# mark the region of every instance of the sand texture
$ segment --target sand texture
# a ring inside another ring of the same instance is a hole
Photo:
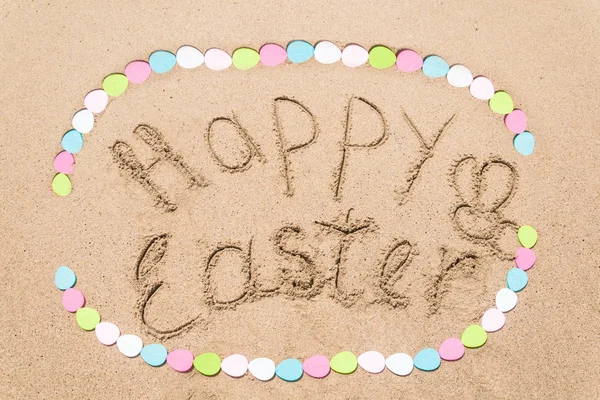
[[[600,2],[475,1],[426,2],[306,1],[298,2],[258,2],[174,1],[152,4],[130,1],[5,2],[0,8],[0,107],[2,207],[0,213],[0,397],[4,399],[260,399],[324,398],[339,399],[457,398],[472,399],[593,399],[600,394],[600,233],[599,88]],[[72,194],[64,199],[52,193],[53,157],[61,150],[60,140],[88,91],[99,87],[106,74],[123,71],[126,64],[159,49],[174,51],[180,46],[219,47],[230,53],[241,45],[257,49],[266,42],[284,44],[293,39],[388,46],[395,51],[405,48],[444,57],[450,64],[461,63],[512,95],[516,107],[524,109],[537,142],[533,156],[523,157],[512,148],[512,135],[486,103],[440,79],[366,67],[354,69],[317,63],[214,72],[203,66],[192,71],[177,67],[113,98],[76,156]],[[438,371],[398,377],[388,371],[372,375],[360,369],[348,377],[334,373],[322,380],[305,376],[297,383],[261,382],[248,375],[236,380],[222,373],[212,377],[147,366],[140,357],[129,359],[78,327],[73,315],[64,310],[52,277],[60,264],[73,268],[88,304],[123,331],[174,349],[281,360],[343,351],[415,354],[424,347],[435,347],[479,320],[505,282],[517,247],[516,228],[527,223],[538,229],[537,260],[516,308],[507,314],[507,325],[457,363],[444,362]]]

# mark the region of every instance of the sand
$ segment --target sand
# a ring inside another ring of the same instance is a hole
[[[599,215],[598,55],[600,11],[597,3],[449,2],[282,2],[240,3],[175,1],[139,7],[137,2],[111,1],[98,6],[72,1],[3,5],[0,22],[2,126],[0,178],[3,185],[0,284],[0,391],[3,398],[148,398],[157,399],[302,398],[595,398],[600,392],[597,343],[600,338]],[[99,86],[104,76],[157,49],[175,50],[183,44],[232,50],[301,38],[313,43],[326,38],[340,45],[355,42],[367,47],[379,44],[437,54],[489,77],[525,110],[538,145],[532,157],[522,157],[512,149],[512,136],[484,102],[473,99],[468,91],[416,74],[319,65],[315,62],[242,72],[175,69],[113,99],[76,157],[72,195],[63,199],[51,193],[52,159],[60,150],[60,140],[87,92]],[[321,353],[329,357],[342,350],[415,353],[460,333],[492,305],[518,246],[514,229],[523,223],[535,226],[539,232],[538,259],[516,309],[507,314],[507,325],[457,363],[445,363],[434,373],[416,372],[403,379],[387,371],[375,376],[360,369],[348,377],[333,373],[321,381],[306,376],[297,383],[217,376],[209,379],[194,371],[182,375],[165,366],[155,369],[98,343],[93,332],[83,332],[63,306],[52,276],[59,265],[68,265],[78,274],[77,286],[105,319],[149,342],[162,342],[170,349],[270,357],[277,362],[290,356],[302,359]],[[482,217],[469,218],[474,193],[479,186]],[[143,180],[138,179],[140,170],[154,164]]]

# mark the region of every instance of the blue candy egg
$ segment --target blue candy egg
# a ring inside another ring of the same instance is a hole
[[[435,349],[431,348],[425,348],[418,353],[414,358],[414,366],[420,370],[425,371],[433,371],[440,367],[441,361],[439,354]]]
[[[533,135],[528,131],[524,131],[524,132],[515,136],[513,140],[513,144],[516,150],[521,154],[525,156],[531,155],[534,149],[535,145],[535,139]]]
[[[528,282],[528,276],[526,272],[519,268],[513,268],[508,272],[506,280],[508,288],[515,292],[520,291],[525,288]]]
[[[449,70],[449,65],[445,60],[438,56],[434,55],[431,55],[424,58],[422,70],[425,75],[430,78],[437,78],[441,77],[446,76]]]
[[[76,276],[74,272],[70,268],[66,266],[60,266],[57,270],[55,274],[55,284],[57,288],[63,291],[74,286],[76,282]]]
[[[165,73],[172,69],[176,63],[176,57],[173,53],[166,51],[162,50],[158,50],[151,54],[148,61],[152,70],[155,72],[160,74]]]
[[[163,365],[166,361],[167,355],[168,353],[166,347],[160,344],[150,344],[145,346],[141,349],[140,354],[142,358],[145,362],[151,366],[157,367]]]
[[[74,129],[72,129],[65,133],[62,138],[61,143],[64,150],[72,154],[76,154],[82,149],[83,143],[83,137],[81,133]]]
[[[289,60],[294,63],[302,63],[307,61],[313,56],[314,52],[314,47],[309,43],[305,41],[301,40],[296,40],[289,43],[286,50]]]
[[[303,369],[302,364],[298,359],[290,358],[283,361],[277,365],[275,372],[278,377],[285,381],[291,382],[295,382],[301,378],[303,374]]]

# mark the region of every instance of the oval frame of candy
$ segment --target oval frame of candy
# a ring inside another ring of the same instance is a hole
[[[164,74],[178,65],[185,69],[194,69],[204,64],[209,69],[216,71],[225,70],[232,65],[239,70],[248,70],[261,64],[269,68],[287,63],[302,64],[313,58],[321,64],[334,64],[340,61],[347,67],[356,68],[367,64],[376,69],[386,69],[395,65],[400,72],[411,73],[421,70],[426,76],[433,79],[445,77],[451,86],[462,88],[468,87],[473,97],[480,100],[487,100],[492,111],[504,116],[504,125],[514,134],[513,145],[520,154],[527,156],[533,152],[535,139],[527,129],[527,118],[522,110],[514,108],[513,100],[504,90],[496,91],[491,81],[483,76],[474,76],[468,68],[460,64],[450,65],[438,55],[422,57],[413,50],[403,49],[395,53],[390,48],[379,45],[367,50],[357,44],[350,44],[341,49],[330,41],[320,41],[314,46],[304,40],[294,40],[285,48],[273,43],[264,44],[259,51],[245,47],[236,49],[231,56],[219,48],[210,48],[204,53],[192,46],[181,46],[176,53],[160,50],[150,53],[148,61],[137,60],[127,64],[124,73],[112,73],[103,80],[102,88],[89,92],[84,99],[85,108],[76,112],[72,119],[73,128],[64,134],[62,141],[63,150],[55,157],[54,165],[57,172],[52,181],[52,190],[60,196],[68,196],[72,190],[72,183],[68,175],[73,171],[74,155],[83,148],[83,136],[93,129],[96,115],[103,113],[112,98],[122,95],[131,83],[140,84],[146,81],[152,73]],[[489,333],[500,330],[505,325],[505,314],[516,306],[518,299],[516,293],[525,288],[528,282],[527,272],[537,260],[531,248],[537,243],[538,233],[533,227],[526,225],[519,228],[517,235],[522,247],[516,251],[515,266],[507,274],[507,286],[496,293],[496,305],[485,312],[479,325],[471,325],[464,330],[460,338],[452,337],[444,341],[437,349],[425,348],[412,357],[405,353],[395,353],[386,358],[378,351],[367,351],[358,356],[348,351],[339,352],[330,359],[322,355],[311,356],[302,362],[294,357],[283,360],[277,365],[269,358],[255,358],[249,362],[243,355],[234,354],[222,359],[216,353],[204,353],[195,357],[187,350],[177,349],[170,352],[162,345],[154,343],[145,346],[139,337],[131,334],[123,335],[114,323],[100,321],[100,315],[96,310],[85,306],[85,299],[80,291],[72,288],[77,280],[72,270],[65,266],[60,266],[55,275],[55,284],[63,293],[63,304],[66,310],[75,314],[78,323],[83,330],[95,330],[99,341],[107,347],[116,343],[119,350],[127,357],[141,356],[147,364],[156,367],[167,363],[175,371],[186,372],[194,368],[207,377],[215,375],[221,370],[231,377],[241,377],[249,371],[257,380],[268,381],[276,375],[283,380],[291,382],[299,380],[304,373],[315,378],[324,378],[332,370],[341,374],[352,374],[359,366],[369,373],[380,373],[386,368],[396,375],[403,376],[410,374],[414,367],[423,371],[433,371],[439,368],[441,361],[455,361],[463,357],[466,348],[477,348],[485,345]]]

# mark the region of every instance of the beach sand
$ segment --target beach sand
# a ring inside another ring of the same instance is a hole
[[[327,398],[338,399],[389,398],[596,398],[600,392],[600,298],[599,169],[598,58],[600,7],[592,2],[425,2],[308,1],[244,3],[173,1],[140,7],[137,2],[109,1],[94,5],[73,1],[4,4],[0,15],[0,98],[2,211],[0,286],[0,393],[2,398],[143,398],[156,399]],[[73,192],[65,199],[52,193],[53,161],[73,114],[83,107],[83,98],[111,72],[122,72],[129,61],[146,58],[155,49],[174,51],[180,46],[217,47],[231,53],[240,46],[258,49],[264,43],[284,44],[293,39],[373,46],[381,43],[396,51],[406,47],[468,66],[474,74],[487,76],[525,111],[537,145],[531,157],[520,156],[512,146],[513,136],[486,103],[440,79],[366,67],[354,69],[314,62],[245,71],[175,68],[113,98],[85,140],[72,174]],[[297,383],[256,381],[250,374],[237,380],[222,373],[209,379],[196,371],[179,374],[166,365],[156,369],[100,344],[93,333],[83,331],[64,307],[52,277],[61,264],[72,268],[89,307],[143,341],[192,351],[281,360],[323,354],[330,358],[340,351],[414,354],[459,334],[493,305],[517,249],[516,226],[532,225],[538,230],[537,261],[502,331],[490,333],[486,344],[430,373],[415,370],[409,377],[358,370],[349,376],[333,373],[321,380],[305,376]]]

